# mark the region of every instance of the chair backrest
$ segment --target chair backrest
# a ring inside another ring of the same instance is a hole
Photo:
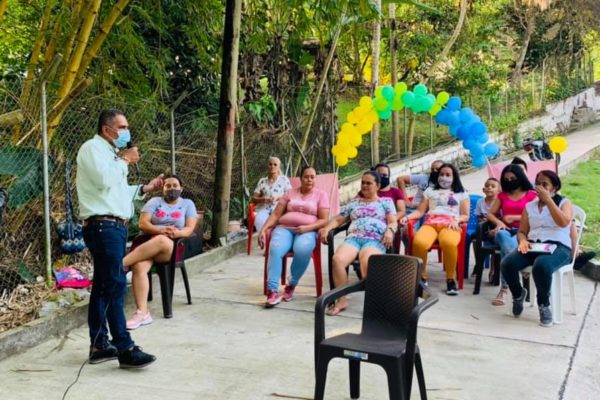
[[[469,219],[467,223],[467,235],[473,234],[477,229],[479,222],[478,217],[475,213],[477,202],[484,197],[480,195],[471,194],[469,196],[470,202]]]
[[[527,162],[527,170],[526,174],[529,180],[533,183],[537,174],[543,170],[549,170],[556,171],[556,160],[545,160],[543,161],[531,161]],[[500,180],[501,173],[506,165],[510,164],[510,161],[501,162],[487,165],[488,176],[493,177]]]
[[[573,217],[576,229],[576,241],[573,248],[574,254],[577,254],[579,244],[583,231],[586,218],[586,214],[584,210],[578,206],[573,204],[572,206],[573,212]],[[574,261],[574,256],[573,259]]]
[[[339,185],[338,178],[337,174],[331,173],[329,174],[325,174],[317,175],[316,180],[316,187],[326,192],[329,198],[330,204],[330,218],[336,215],[340,212],[339,191]],[[290,180],[291,186],[294,188],[299,188],[301,184],[299,177],[291,177]]]
[[[421,260],[414,257],[393,254],[381,254],[369,256],[369,273],[364,284],[366,284],[362,328],[364,332],[379,330],[383,328],[406,332],[412,311],[418,301],[417,291],[419,278],[421,271]]]

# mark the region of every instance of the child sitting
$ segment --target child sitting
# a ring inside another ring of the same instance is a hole
[[[486,216],[490,208],[497,196],[500,191],[500,185],[499,181],[495,178],[492,177],[487,179],[482,190],[486,196],[477,201],[475,213],[478,216],[479,222],[483,222],[487,220]]]

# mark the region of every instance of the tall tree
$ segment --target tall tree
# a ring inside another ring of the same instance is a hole
[[[372,72],[371,76],[372,92],[372,96],[379,83],[379,67],[380,59],[381,37],[381,15],[382,9],[381,4],[381,0],[375,0],[374,4],[378,13],[377,19],[373,20],[372,59]],[[379,123],[375,123],[371,132],[371,161],[372,165],[378,164],[380,159],[379,140],[379,130],[380,126]]]
[[[238,66],[241,14],[241,6],[242,0],[227,0],[226,6],[221,75],[221,89],[217,146],[217,154],[215,174],[212,231],[212,240],[215,245],[220,244],[220,239],[226,236],[229,218],[234,135],[237,110]]]

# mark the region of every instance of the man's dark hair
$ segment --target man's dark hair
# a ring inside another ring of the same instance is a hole
[[[510,163],[510,164],[519,165],[523,165],[526,172],[528,169],[528,167],[526,161],[525,161],[519,157],[514,157]]]
[[[179,176],[178,176],[174,174],[167,174],[163,177],[163,181],[167,181],[166,180],[171,178],[175,179],[179,182],[180,186],[183,186],[182,182]]]
[[[98,123],[98,134],[101,135],[102,133],[102,127],[105,126],[109,126],[113,121],[116,116],[121,115],[125,115],[123,112],[117,109],[106,109],[101,112],[99,116]]]
[[[505,182],[504,176],[507,172],[511,172],[515,175],[518,182],[520,183],[518,188],[525,192],[533,189],[533,187],[525,173],[522,168],[515,164],[509,164],[504,167],[500,176],[500,181],[501,187],[503,192],[508,193]]]
[[[438,170],[438,176],[440,171],[444,168],[451,168],[453,177],[452,188],[453,193],[460,193],[465,192],[465,190],[460,179],[459,172],[457,168],[453,164],[447,163],[443,163]],[[435,184],[434,189],[441,189],[440,183],[436,181]]]
[[[391,177],[391,170],[388,164],[384,163],[380,163],[371,168],[372,171],[377,171],[378,168],[383,167],[387,169],[388,173],[388,177],[392,178]]]

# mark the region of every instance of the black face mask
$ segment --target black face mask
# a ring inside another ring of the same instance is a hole
[[[390,182],[390,178],[386,176],[381,176],[380,181],[381,188],[385,188],[385,187],[389,186]]]
[[[178,199],[181,195],[182,191],[177,189],[168,189],[165,196],[165,200],[168,202],[172,202]]]
[[[520,188],[521,185],[519,181],[517,180],[512,180],[510,181],[506,180],[502,180],[502,187],[504,191],[511,192],[519,188]]]

